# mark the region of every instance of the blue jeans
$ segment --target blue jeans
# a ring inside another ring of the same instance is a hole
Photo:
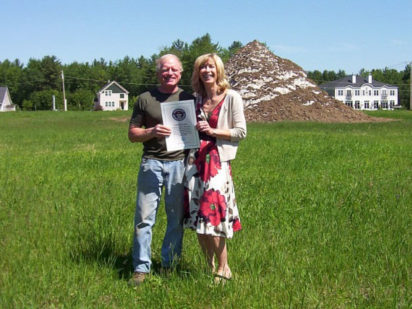
[[[182,223],[183,219],[183,187],[184,165],[183,160],[171,161],[164,161],[152,159],[142,158],[138,178],[138,182],[134,229],[133,252],[132,251],[134,272],[138,272],[149,273],[151,264],[151,252],[152,230],[155,223],[157,212],[161,197],[163,186],[165,190],[165,207],[167,218],[167,227],[161,251],[162,267],[171,267],[176,260],[181,255],[183,235],[183,227]]]

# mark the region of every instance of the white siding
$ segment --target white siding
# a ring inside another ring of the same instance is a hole
[[[104,111],[127,110],[128,110],[128,94],[126,93],[113,93],[110,91],[104,90],[102,90],[98,92],[97,97],[98,101],[96,102],[102,107]],[[123,95],[123,98],[121,98],[121,95]]]
[[[394,105],[398,105],[398,89],[394,88],[386,87],[372,87],[369,85],[362,85],[361,87],[357,87],[349,86],[342,88],[335,88],[335,98],[341,101],[349,106],[351,106],[355,109],[366,110],[376,110],[374,102],[378,101],[378,108],[393,110]],[[343,90],[343,94],[339,91],[339,90]]]
[[[15,105],[12,102],[9,92],[7,88],[5,95],[3,99],[3,102],[0,102],[0,112],[15,111],[16,109]]]

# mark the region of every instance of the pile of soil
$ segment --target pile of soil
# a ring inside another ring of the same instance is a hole
[[[245,108],[245,115],[248,122],[270,122],[284,120],[303,121],[308,120],[326,122],[361,122],[382,121],[382,119],[371,117],[359,111],[354,110],[341,102],[334,99],[316,85],[316,83],[309,79],[301,67],[289,60],[276,56],[263,45],[257,41],[253,41],[242,48],[234,55],[230,59],[225,66],[227,76],[233,89],[238,91],[244,100]]]

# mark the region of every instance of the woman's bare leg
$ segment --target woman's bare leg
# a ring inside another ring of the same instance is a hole
[[[226,277],[230,278],[231,276],[231,272],[228,263],[227,249],[226,242],[224,237],[213,237],[213,241],[214,253],[216,254],[218,263],[217,274]]]
[[[198,238],[198,241],[205,256],[207,261],[208,266],[211,270],[213,273],[215,269],[214,256],[215,252],[214,251],[213,243],[210,236],[202,234],[197,234]]]

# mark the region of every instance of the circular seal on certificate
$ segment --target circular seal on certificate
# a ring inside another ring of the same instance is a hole
[[[186,117],[186,112],[182,109],[178,108],[174,110],[173,109],[172,115],[173,119],[177,121],[181,121],[185,119]]]

